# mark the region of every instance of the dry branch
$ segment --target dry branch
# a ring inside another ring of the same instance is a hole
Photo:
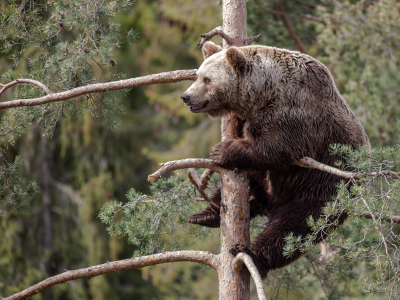
[[[224,32],[222,26],[220,26],[215,28],[209,32],[201,35],[203,38],[197,45],[199,49],[201,49],[206,41],[210,40],[213,36],[219,35],[226,41],[229,46],[233,45],[234,41],[234,37]],[[252,37],[248,37],[244,39],[243,44],[245,46],[249,45],[253,42],[261,37],[261,34],[258,34]]]
[[[233,265],[235,269],[239,267],[240,265],[244,263],[249,271],[254,281],[256,287],[259,300],[267,300],[265,293],[263,282],[257,268],[254,263],[251,257],[247,254],[243,253],[238,253],[233,261]]]
[[[76,270],[68,270],[63,273],[46,279],[20,292],[6,298],[2,298],[5,300],[14,300],[25,299],[34,295],[52,286],[64,283],[68,281],[85,278],[90,278],[109,273],[119,272],[125,270],[130,270],[158,264],[186,261],[205,264],[213,268],[218,272],[219,266],[219,257],[209,252],[201,251],[172,251],[158,254],[111,262],[95,266],[93,266]]]
[[[211,169],[215,172],[220,173],[221,168],[215,165],[211,159],[202,159],[197,158],[193,159],[187,159],[172,161],[162,164],[161,168],[152,174],[148,176],[148,182],[154,182],[163,177],[170,172],[181,169],[194,168],[204,168]]]
[[[7,84],[3,85],[2,89],[0,91],[0,95],[4,93],[4,91],[13,86],[19,83],[26,83],[35,85],[39,87],[45,92],[49,95],[51,95],[53,94],[49,88],[47,86],[40,82],[35,80],[29,79],[17,79]],[[1,102],[0,104],[2,104]]]
[[[168,83],[174,83],[186,80],[190,80],[195,81],[197,77],[195,69],[190,70],[180,70],[144,76],[142,77],[128,79],[124,80],[88,85],[76,88],[63,92],[53,94],[50,90],[41,83],[36,81],[25,82],[35,84],[43,88],[48,94],[47,96],[31,99],[22,99],[9,101],[0,103],[0,109],[4,109],[23,106],[33,106],[53,102],[61,101],[88,94],[99,93],[125,89],[155,84]],[[16,83],[12,82],[4,86],[0,93],[1,94],[5,89],[22,81],[19,78]],[[22,80],[26,81],[29,79],[24,79]]]
[[[234,41],[234,37],[225,33],[222,26],[219,26],[210,31],[210,32],[202,34],[201,37],[203,37],[203,38],[197,45],[199,49],[201,49],[206,41],[210,40],[213,37],[217,35],[219,35],[230,45],[232,45]]]
[[[371,172],[369,173],[358,173],[345,171],[326,165],[319,162],[313,159],[308,157],[304,157],[293,164],[303,167],[320,170],[340,177],[351,179],[350,178],[358,179],[364,176],[368,176],[377,177],[382,176],[389,175],[396,179],[400,179],[400,174],[392,171]]]
[[[189,168],[187,172],[187,175],[189,179],[195,187],[199,192],[204,199],[208,202],[210,202],[210,200],[206,192],[204,191],[205,187],[204,185],[201,185],[201,179],[197,172],[197,169],[193,168]],[[206,169],[206,171],[209,170],[211,169]],[[211,171],[213,172],[212,169]],[[202,187],[204,188],[201,188]]]
[[[258,34],[252,37],[247,37],[244,42],[245,47],[246,46],[249,45],[256,40],[258,40],[262,35],[260,34],[262,33]]]
[[[369,219],[374,219],[375,216],[375,219],[380,219],[386,222],[391,223],[396,223],[394,224],[400,223],[400,216],[395,216],[381,217],[377,215],[374,215],[374,216],[369,212],[363,212],[362,217]]]

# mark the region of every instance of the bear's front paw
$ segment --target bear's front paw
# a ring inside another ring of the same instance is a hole
[[[249,248],[246,246],[242,244],[236,244],[230,249],[230,253],[234,256],[235,256],[240,253],[244,253],[249,254],[250,252]]]
[[[233,140],[229,140],[227,141],[223,141],[219,143],[215,146],[210,154],[210,159],[212,159],[216,165],[217,165],[224,168],[230,168],[229,164],[228,163],[229,155],[229,151],[228,149],[230,145],[235,141]]]

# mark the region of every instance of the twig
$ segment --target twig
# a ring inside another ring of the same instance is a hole
[[[2,89],[0,91],[0,96],[6,90],[11,87],[19,83],[26,83],[35,85],[39,87],[49,95],[53,95],[53,94],[49,88],[47,86],[40,82],[35,80],[29,79],[17,79],[7,84],[3,85]],[[2,104],[1,102],[0,106]]]
[[[162,164],[161,168],[152,174],[148,176],[148,182],[154,182],[163,177],[170,172],[181,169],[194,168],[206,168],[211,169],[215,172],[219,173],[221,172],[221,168],[215,165],[211,159],[205,159],[196,158],[192,159],[187,159],[172,161]]]
[[[220,35],[226,41],[228,45],[232,45],[234,42],[234,37],[225,33],[222,26],[219,26],[210,31],[210,32],[202,34],[201,37],[203,37],[203,38],[197,45],[199,49],[201,49],[206,41],[207,41],[216,35]]]
[[[61,274],[50,277],[20,292],[6,298],[2,300],[16,300],[25,299],[34,295],[52,286],[64,283],[68,281],[85,278],[90,278],[105,274],[117,272],[125,270],[130,270],[158,264],[177,262],[184,261],[195,262],[205,264],[213,268],[218,272],[219,266],[219,257],[209,252],[201,251],[171,251],[152,255],[116,261],[81,269],[75,270],[68,270]]]
[[[195,68],[191,70],[182,70],[167,72],[129,79],[97,84],[88,85],[76,88],[63,92],[53,94],[50,90],[41,83],[33,80],[23,79],[18,79],[13,85],[17,83],[25,81],[27,83],[32,83],[48,90],[44,90],[49,94],[43,97],[31,99],[21,99],[4,102],[0,102],[0,109],[5,109],[14,107],[29,106],[33,106],[53,102],[61,101],[88,94],[98,93],[131,88],[141,86],[164,83],[172,83],[179,82],[183,80],[190,80],[195,81],[197,77]],[[10,83],[3,87],[0,94],[7,88],[11,86]]]
[[[308,14],[303,14],[303,17],[307,19],[319,22],[324,22],[322,18],[320,17],[315,16]]]
[[[244,42],[245,47],[246,46],[249,45],[253,42],[258,39],[263,35],[260,34],[262,33],[258,34],[252,37],[247,37]]]
[[[195,187],[199,192],[204,199],[208,202],[210,202],[210,200],[207,194],[206,192],[205,194],[204,188],[202,189],[201,190],[200,185],[201,181],[196,169],[194,168],[189,168],[187,172],[187,175],[189,179]],[[209,170],[208,168],[207,170]]]
[[[64,28],[63,24],[61,23],[59,23],[60,28],[61,27],[59,31],[53,35],[43,40],[41,43],[44,43],[53,38],[57,36],[61,33]]]
[[[249,271],[253,279],[256,286],[258,297],[259,300],[267,300],[265,294],[263,282],[257,268],[254,263],[251,257],[247,254],[243,253],[238,253],[233,261],[233,265],[235,269],[239,267],[244,263]]]
[[[381,217],[375,216],[375,218],[378,218],[386,222],[393,223],[400,223],[400,216],[393,216]],[[372,214],[369,212],[365,211],[364,213],[363,211],[362,217],[369,219],[374,219]]]
[[[202,191],[203,190],[207,187],[207,184],[211,177],[214,172],[212,169],[206,169],[203,173],[200,178],[200,182],[199,187]]]

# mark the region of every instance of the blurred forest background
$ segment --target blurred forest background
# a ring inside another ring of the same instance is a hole
[[[178,84],[158,85],[133,89],[121,101],[127,113],[121,117],[121,124],[116,130],[96,121],[87,113],[75,119],[67,118],[58,123],[52,138],[41,137],[41,125],[33,123],[32,129],[7,150],[6,156],[11,160],[18,154],[22,157],[24,164],[20,171],[26,181],[36,180],[41,192],[33,199],[25,212],[11,211],[0,217],[0,295],[5,296],[21,290],[45,278],[63,271],[130,257],[134,249],[124,240],[109,236],[98,216],[102,204],[115,200],[126,202],[126,193],[132,187],[144,193],[150,191],[146,177],[157,167],[159,162],[190,157],[207,157],[210,150],[220,139],[220,120],[210,120],[206,115],[190,114],[179,97],[192,82],[182,82]],[[394,145],[397,141],[397,121],[400,117],[400,38],[400,3],[394,0],[359,1],[315,0],[248,0],[248,36],[263,33],[257,44],[297,50],[302,49],[326,64],[331,71],[342,94],[364,126],[373,146]],[[214,0],[138,0],[127,13],[119,14],[115,20],[122,24],[120,32],[127,32],[131,27],[138,31],[139,39],[131,45],[124,45],[115,53],[116,71],[123,73],[129,78],[173,70],[198,68],[202,61],[201,51],[196,46],[200,35],[222,24],[222,2]],[[217,299],[218,286],[215,272],[191,263],[175,264],[122,272],[57,286],[31,299]],[[322,299],[326,297],[321,287],[311,285],[309,290],[298,294],[284,293],[275,295],[280,299]],[[349,279],[339,288],[350,298],[363,297],[361,287],[363,276]],[[215,235],[199,244],[190,243],[184,248],[207,250],[215,253],[219,251],[219,236]],[[28,64],[13,65],[7,53],[0,56],[0,74],[13,67],[16,73],[28,68]],[[5,10],[6,2],[0,7]],[[3,94],[1,101],[7,100]]]

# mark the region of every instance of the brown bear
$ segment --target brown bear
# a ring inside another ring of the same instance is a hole
[[[330,155],[329,148],[330,144],[346,144],[356,148],[361,145],[369,146],[369,141],[362,126],[341,96],[328,69],[316,59],[302,53],[264,46],[231,47],[225,50],[210,42],[206,42],[202,49],[205,60],[197,72],[198,79],[181,97],[192,113],[207,113],[212,117],[223,117],[232,113],[240,120],[234,124],[243,124],[242,128],[236,128],[239,132],[239,139],[223,141],[215,146],[210,157],[219,166],[229,169],[236,168],[249,171],[250,189],[250,209],[252,218],[258,215],[267,216],[268,220],[264,230],[248,248],[243,245],[237,245],[230,251],[234,255],[243,251],[251,256],[263,278],[267,275],[268,271],[282,267],[297,259],[302,254],[298,253],[289,258],[283,255],[284,238],[292,232],[296,236],[305,236],[312,232],[306,223],[309,215],[318,220],[322,209],[337,194],[337,185],[342,179],[334,175],[314,169],[307,169],[292,164],[297,160],[306,156],[333,167],[335,162],[342,159],[337,155]],[[210,206],[200,213],[188,217],[188,222],[209,227],[219,227],[221,192],[219,188],[212,196]],[[339,224],[343,223],[346,217],[346,215],[339,216]],[[324,238],[321,232],[316,242]]]

